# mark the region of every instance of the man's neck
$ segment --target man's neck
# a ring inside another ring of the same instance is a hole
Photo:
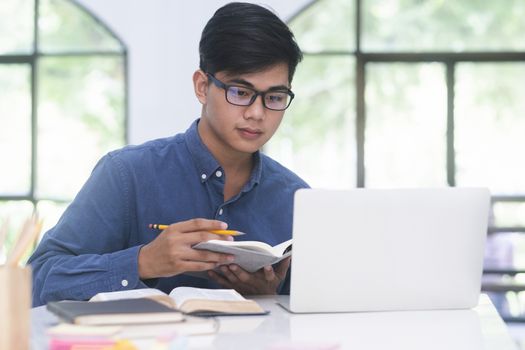
[[[235,150],[223,143],[213,135],[207,134],[212,130],[201,130],[203,126],[199,124],[199,133],[203,142],[224,170],[225,175],[224,192],[224,201],[227,201],[238,194],[249,180],[253,166],[253,154],[249,153],[241,152]]]
[[[224,170],[228,173],[236,174],[245,173],[251,173],[253,165],[253,155],[249,154],[247,155],[243,155],[239,157],[218,157],[214,155]]]

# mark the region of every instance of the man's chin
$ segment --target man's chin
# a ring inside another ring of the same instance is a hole
[[[240,152],[245,153],[254,153],[261,149],[264,144],[256,143],[249,143],[243,142],[240,144],[236,145],[235,149]]]

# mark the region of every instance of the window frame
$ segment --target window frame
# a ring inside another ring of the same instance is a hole
[[[30,69],[31,118],[30,122],[31,126],[31,149],[30,182],[29,193],[22,195],[7,195],[0,193],[0,201],[30,201],[35,211],[39,201],[48,200],[60,204],[68,203],[73,199],[53,198],[46,196],[37,196],[36,192],[38,157],[38,132],[37,128],[38,122],[38,63],[41,58],[50,57],[69,57],[110,56],[121,57],[123,64],[123,109],[124,115],[123,136],[125,145],[129,143],[129,90],[128,49],[123,40],[107,25],[86,7],[74,0],[62,0],[67,1],[89,16],[111,36],[118,41],[120,47],[120,51],[97,50],[68,51],[53,53],[45,53],[40,51],[38,22],[40,15],[40,0],[33,0],[33,39],[32,52],[27,54],[0,54],[0,65],[15,64],[20,64],[29,65]]]
[[[484,51],[460,52],[363,52],[361,48],[362,26],[362,0],[354,0],[356,5],[355,18],[355,51],[324,50],[316,52],[310,51],[303,51],[303,56],[351,56],[355,57],[356,117],[356,152],[357,166],[356,187],[361,188],[366,187],[365,178],[365,146],[366,110],[365,97],[366,75],[366,66],[370,63],[442,63],[446,69],[447,108],[446,159],[447,167],[446,172],[448,186],[456,186],[456,168],[454,142],[455,138],[454,129],[455,68],[458,63],[501,63],[518,62],[525,63],[525,51]],[[491,199],[493,204],[497,202],[525,202],[525,193],[521,195],[493,195]],[[525,227],[489,227],[489,233],[506,232],[525,232]],[[316,4],[320,0],[312,0],[300,9],[287,20],[288,24],[310,7]]]
[[[342,56],[353,56],[355,60],[355,119],[356,161],[356,188],[366,188],[365,173],[365,145],[366,113],[365,92],[367,63],[440,63],[444,65],[446,74],[445,78],[447,95],[446,118],[446,172],[447,184],[452,187],[456,186],[456,165],[454,120],[455,76],[456,66],[461,63],[525,63],[525,51],[478,51],[456,52],[441,51],[433,52],[411,52],[407,51],[383,52],[363,52],[361,47],[363,11],[363,0],[353,0],[355,4],[355,50],[344,51],[340,50],[303,51],[303,56],[323,56],[327,57]],[[498,203],[525,203],[525,193],[513,195],[491,195],[491,208]],[[525,226],[506,227],[500,226],[488,226],[487,235],[502,233],[525,233]],[[515,276],[520,273],[525,273],[525,268],[512,269],[512,268],[503,269],[485,268],[483,274],[495,274]],[[311,0],[287,20],[288,24],[292,21],[321,0]],[[515,321],[515,318],[503,317],[507,321]],[[508,291],[513,289],[503,286],[504,291]],[[521,323],[524,318],[520,317],[518,319]],[[525,285],[521,289],[525,291]]]

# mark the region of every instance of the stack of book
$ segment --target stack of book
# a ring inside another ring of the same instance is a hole
[[[88,335],[87,340],[91,342],[95,339],[102,341],[149,339],[167,339],[171,342],[183,342],[185,336],[194,335],[208,335],[216,333],[219,328],[219,322],[216,318],[207,316],[244,315],[264,315],[268,313],[258,305],[255,301],[246,299],[233,289],[205,289],[189,287],[177,287],[168,295],[157,289],[141,289],[102,293],[97,294],[89,301],[65,301],[51,302],[47,304],[47,309],[60,318],[64,323],[55,328],[50,330],[52,343],[61,344],[67,343],[84,344],[83,339]],[[100,338],[100,332],[110,332],[104,337]]]

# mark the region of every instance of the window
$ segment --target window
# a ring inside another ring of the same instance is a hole
[[[488,186],[492,192],[493,217],[490,223],[485,282],[486,290],[503,292],[491,295],[506,319],[524,318],[520,306],[525,304],[525,292],[510,293],[511,287],[506,280],[525,288],[525,163],[521,161],[525,145],[525,36],[525,2],[518,0],[498,1],[382,0],[320,0],[311,2],[289,22],[305,57],[292,83],[296,98],[289,109],[278,132],[266,148],[267,153],[299,174],[314,187],[331,188],[427,186]]]
[[[55,224],[58,218],[88,177],[97,160],[109,150],[120,147],[126,143],[126,75],[127,55],[125,46],[109,29],[85,9],[72,1],[64,0],[1,0],[0,7],[0,224],[9,217],[10,229],[7,242],[7,247],[25,219],[36,209],[44,220],[44,230]]]

